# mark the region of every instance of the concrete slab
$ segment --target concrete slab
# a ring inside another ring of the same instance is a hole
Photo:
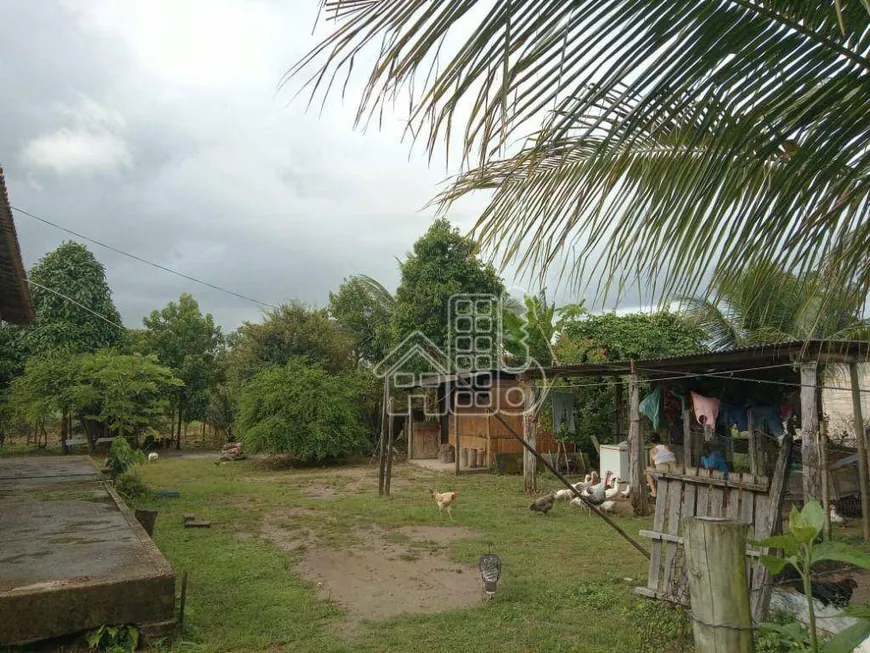
[[[174,618],[175,576],[169,564],[87,455],[56,457],[8,458],[0,460],[0,615],[0,645],[20,644],[70,634],[105,624],[135,624],[154,631],[153,624],[165,625]]]

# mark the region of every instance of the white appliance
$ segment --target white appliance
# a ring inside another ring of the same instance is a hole
[[[599,476],[603,480],[607,471],[612,472],[620,478],[627,480],[629,477],[629,455],[627,442],[624,441],[617,445],[600,445],[599,449],[600,463]]]

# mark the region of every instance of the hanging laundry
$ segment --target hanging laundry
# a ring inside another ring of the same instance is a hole
[[[719,450],[714,449],[709,456],[701,456],[701,465],[703,469],[709,469],[719,471],[724,474],[726,479],[728,478],[729,469],[725,458]]]
[[[735,426],[741,432],[747,431],[748,425],[747,407],[744,405],[737,405],[720,402],[720,410],[719,423],[724,426],[729,430]]]
[[[692,391],[691,396],[694,410],[696,418],[701,425],[715,427],[719,411],[719,400],[715,398],[709,398]]]
[[[781,437],[784,433],[780,406],[752,406],[755,427],[769,433],[777,437]]]
[[[685,397],[671,392],[666,392],[664,396],[663,411],[664,417],[673,423],[681,422],[682,417],[682,411],[685,410]]]
[[[640,402],[639,407],[640,412],[648,417],[652,423],[653,430],[658,430],[660,423],[662,389],[658,387],[651,392]]]
[[[552,393],[553,425],[554,433],[559,433],[564,422],[567,426],[567,432],[572,434],[576,433],[576,429],[574,417],[574,403],[575,395],[568,393]]]

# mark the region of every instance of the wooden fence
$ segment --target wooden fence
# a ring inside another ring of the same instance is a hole
[[[636,589],[637,593],[660,600],[688,604],[689,598],[681,533],[681,524],[684,519],[701,516],[734,519],[750,525],[749,536],[751,540],[760,540],[776,533],[781,526],[781,509],[786,487],[792,446],[791,438],[785,438],[771,478],[749,474],[733,474],[726,480],[721,472],[690,467],[676,473],[658,473],[655,514],[652,531],[641,531],[641,535],[651,540],[651,554],[647,585]],[[753,620],[756,624],[761,620],[769,602],[770,594],[769,574],[760,563],[759,555],[768,551],[748,545],[746,559],[748,584],[750,588]]]

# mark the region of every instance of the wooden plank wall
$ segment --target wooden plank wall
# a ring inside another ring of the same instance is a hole
[[[488,457],[483,464],[489,466],[495,463],[495,454],[500,453],[522,453],[523,447],[511,434],[507,426],[492,414],[488,417],[480,414],[480,409],[459,407],[456,411],[459,417],[459,431],[461,447],[488,451]],[[509,406],[516,400],[515,394],[520,388],[519,382],[511,380],[500,380],[493,392],[497,401],[494,405]],[[499,413],[506,423],[518,434],[522,434],[522,416],[518,411],[511,409]],[[556,452],[559,444],[552,436],[538,433],[537,448],[542,454]],[[449,442],[455,446],[454,414],[449,414],[448,419]],[[574,445],[568,445],[568,453],[574,452]]]

